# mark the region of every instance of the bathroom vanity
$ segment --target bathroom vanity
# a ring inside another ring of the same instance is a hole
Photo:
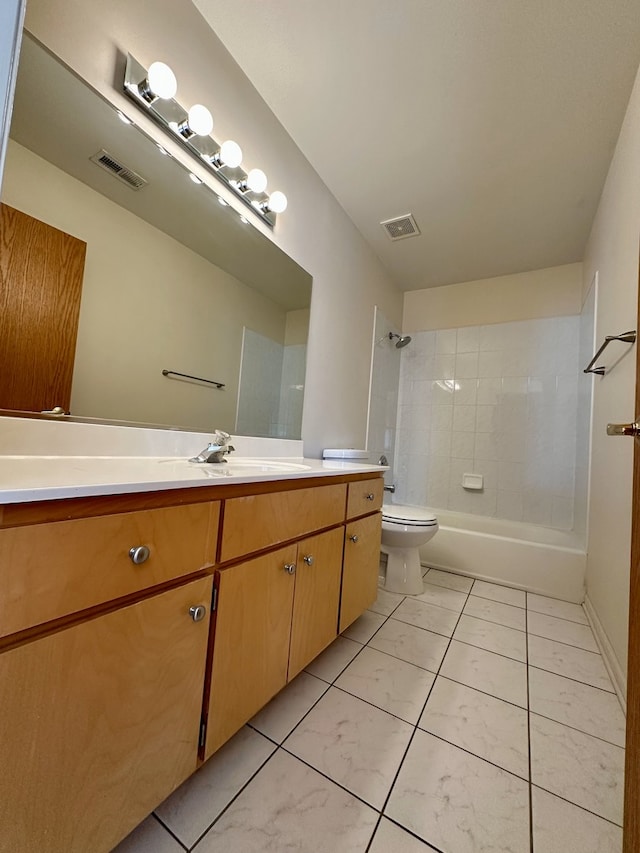
[[[0,852],[107,853],[241,727],[376,599],[383,480],[379,468],[352,465],[275,473],[250,470],[246,476],[207,477],[200,471],[192,484],[175,479],[149,485],[150,460],[124,460],[123,468],[140,466],[137,484],[92,486],[87,471],[75,477],[84,484],[71,490],[60,485],[0,497],[0,699],[1,705]],[[65,471],[73,470],[73,459],[66,459]],[[91,470],[91,459],[77,464]]]

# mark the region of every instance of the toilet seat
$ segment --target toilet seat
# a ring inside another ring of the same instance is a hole
[[[436,515],[426,508],[420,507],[400,505],[383,505],[382,510],[382,521],[394,525],[405,526],[409,525],[414,527],[427,528],[436,526],[438,524]]]

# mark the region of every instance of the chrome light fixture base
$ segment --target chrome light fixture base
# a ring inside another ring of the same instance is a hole
[[[275,225],[276,213],[268,208],[269,195],[263,192],[257,193],[241,188],[246,185],[247,174],[240,166],[233,168],[220,163],[218,157],[221,146],[211,135],[203,136],[193,134],[186,136],[179,130],[187,126],[188,112],[174,99],[166,99],[156,98],[150,101],[145,95],[148,71],[129,53],[127,57],[123,87],[125,94],[144,112],[148,115],[178,143],[197,159],[200,164],[233,192],[250,210],[271,227]]]

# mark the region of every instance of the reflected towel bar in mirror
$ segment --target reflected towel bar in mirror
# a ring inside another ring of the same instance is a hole
[[[618,335],[606,336],[603,343],[583,372],[586,373],[594,373],[599,375],[603,375],[607,372],[605,366],[592,367],[610,342],[615,341],[619,341],[631,344],[634,344],[636,340],[636,330],[632,330]]]
[[[205,383],[210,384],[214,386],[219,389],[224,388],[226,384],[215,381],[203,378],[174,371],[163,369],[161,374],[168,377],[172,376],[190,379]]]

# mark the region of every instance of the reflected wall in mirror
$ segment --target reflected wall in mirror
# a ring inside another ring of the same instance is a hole
[[[86,243],[86,255],[69,410],[73,416],[123,421],[209,431],[217,427],[233,433],[300,438],[304,368],[312,278],[274,244],[230,207],[221,205],[213,189],[191,182],[188,171],[137,128],[120,121],[115,109],[25,34],[22,50],[1,201]],[[146,182],[137,190],[90,159],[101,150]],[[224,383],[222,390],[198,381],[163,376],[163,369]],[[252,336],[277,353],[266,372],[261,360],[265,347],[246,345]],[[0,265],[0,283],[7,292],[6,262]],[[2,370],[17,373],[17,365],[5,364]],[[38,335],[30,322],[23,334]],[[8,400],[0,400],[0,408],[13,408]],[[59,356],[52,351],[47,357],[55,363]],[[46,409],[59,404],[53,396]]]

